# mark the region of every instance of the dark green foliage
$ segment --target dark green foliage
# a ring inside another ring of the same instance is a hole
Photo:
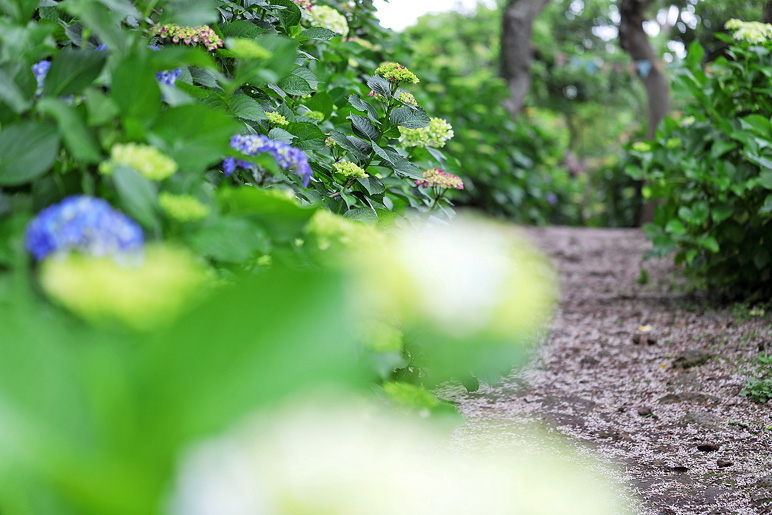
[[[755,45],[744,42],[731,43],[726,55],[707,65],[702,64],[703,50],[697,42],[690,49],[689,56],[676,76],[676,94],[689,100],[680,120],[666,119],[654,142],[633,144],[632,153],[639,166],[626,169],[634,178],[645,180],[644,195],[658,204],[654,223],[643,228],[654,244],[654,254],[661,256],[674,252],[676,263],[682,265],[698,284],[729,294],[758,295],[768,297],[772,286],[772,154],[772,92],[772,48],[769,43]]]

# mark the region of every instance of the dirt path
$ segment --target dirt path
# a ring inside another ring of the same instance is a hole
[[[769,313],[753,317],[748,310],[716,310],[673,291],[670,265],[666,261],[648,262],[649,283],[638,285],[641,257],[650,247],[638,230],[548,229],[528,229],[529,236],[552,257],[561,275],[562,299],[548,339],[531,366],[495,386],[470,394],[451,387],[442,394],[457,403],[470,422],[459,431],[463,438],[476,438],[494,428],[505,429],[536,421],[588,447],[618,468],[622,481],[640,514],[772,514],[772,404],[759,405],[738,395],[748,376],[747,369],[761,352],[772,353],[772,326]],[[651,326],[651,332],[638,331],[639,326]]]

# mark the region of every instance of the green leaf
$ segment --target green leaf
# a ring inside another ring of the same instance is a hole
[[[71,48],[64,48],[53,59],[45,80],[43,94],[49,96],[57,96],[79,93],[99,76],[106,60],[106,53],[89,50],[75,50]]]
[[[716,239],[712,236],[704,236],[699,241],[700,246],[704,247],[713,253],[718,253],[720,249],[719,245]]]
[[[91,126],[97,126],[106,124],[111,121],[114,117],[118,115],[118,109],[114,101],[104,93],[94,88],[88,88],[84,93],[87,112],[87,123]]]
[[[266,118],[265,112],[258,102],[248,96],[243,94],[232,96],[229,108],[232,113],[238,117],[246,120],[255,121],[265,120]]]
[[[676,219],[671,219],[666,225],[665,230],[669,233],[675,235],[683,235],[687,233],[687,229],[680,220]]]
[[[365,138],[374,141],[378,140],[380,136],[380,132],[377,128],[367,117],[352,114],[347,118],[351,120],[351,123],[354,134],[361,138]]]
[[[357,180],[359,184],[363,186],[369,195],[382,195],[385,191],[385,187],[378,177],[373,176],[369,176],[365,178],[360,178]]]
[[[161,98],[160,89],[155,78],[155,74],[144,56],[133,55],[119,63],[112,76],[112,85],[110,95],[124,118],[134,118],[144,125],[150,124],[156,118],[161,107]]]
[[[734,213],[734,206],[727,204],[715,206],[711,209],[711,216],[714,222],[719,223],[728,218]]]
[[[705,52],[702,46],[698,41],[694,41],[689,47],[687,56],[685,60],[685,64],[690,68],[701,68],[702,59],[703,59]]]
[[[380,124],[378,113],[376,109],[372,105],[355,94],[351,94],[348,98],[350,105],[360,112],[365,112],[370,120],[375,123]]]
[[[758,179],[758,183],[765,188],[772,190],[772,170],[767,170],[760,174]]]
[[[757,269],[762,270],[769,264],[770,260],[770,255],[768,250],[764,248],[760,248],[762,249],[757,249],[754,253],[753,261]]]
[[[736,142],[730,141],[718,141],[713,144],[711,150],[711,154],[714,158],[718,158],[730,151],[738,147]]]
[[[287,143],[292,143],[296,137],[282,128],[274,128],[269,131],[268,137],[273,140],[280,141]]]
[[[315,91],[305,79],[296,75],[290,75],[279,81],[280,82],[276,85],[289,95],[294,95],[299,96],[311,94]]]
[[[159,227],[157,208],[157,193],[156,186],[136,171],[128,167],[122,166],[116,166],[112,174],[113,182],[120,198],[121,204],[125,211],[146,228],[153,229]]]
[[[340,35],[328,29],[320,27],[312,27],[302,31],[300,35],[308,39],[325,40],[329,40]]]
[[[338,131],[330,131],[330,138],[334,141],[344,149],[354,155],[357,160],[361,162],[367,159],[367,153],[361,151],[359,147],[352,142],[346,135]]]
[[[332,113],[334,109],[334,105],[330,96],[327,92],[318,92],[309,99],[304,100],[304,104],[311,110],[320,112],[324,114],[325,118],[328,118]]]
[[[706,201],[700,201],[695,203],[691,205],[692,218],[692,222],[696,225],[702,225],[708,219],[709,213],[709,207]]]
[[[388,99],[392,98],[391,88],[389,82],[379,75],[368,77],[366,81],[367,86],[372,90]]]
[[[225,262],[238,263],[245,262],[259,253],[267,253],[270,249],[270,244],[263,230],[257,225],[243,218],[223,217],[212,221],[205,224],[187,238],[191,246],[201,255]]]
[[[262,226],[275,241],[292,241],[299,236],[305,226],[318,208],[310,206],[301,206],[292,198],[283,197],[273,192],[251,188],[227,188],[220,191],[219,198],[223,213],[239,216],[246,216],[254,220]]]
[[[3,126],[0,132],[0,185],[20,185],[31,181],[41,176],[51,168],[59,151],[59,136],[54,125],[49,124],[27,121]]]
[[[69,106],[58,99],[50,98],[43,98],[37,105],[38,110],[52,117],[57,123],[67,149],[76,160],[91,163],[99,162],[102,158],[100,146],[95,136],[87,126],[79,110],[73,106]]]
[[[192,104],[170,108],[162,113],[152,128],[153,139],[163,151],[177,162],[182,172],[200,172],[221,159],[229,150],[229,139],[240,130],[240,124],[225,113],[214,111],[198,104]]]
[[[390,116],[390,120],[392,124],[401,126],[410,129],[415,129],[429,126],[430,119],[426,112],[421,109],[417,109],[405,106],[397,108],[392,111]]]
[[[268,32],[267,29],[260,27],[248,20],[238,20],[233,22],[221,25],[221,30],[224,36],[229,37],[243,38],[250,39],[254,39]]]
[[[4,69],[0,68],[0,99],[4,102],[16,113],[21,113],[28,109],[31,103],[29,99],[27,99],[18,86],[6,72]]]
[[[290,0],[271,0],[270,5],[277,5],[285,7],[285,9],[277,10],[275,12],[285,30],[288,32],[290,28],[299,24],[301,20],[301,13],[299,8],[295,3]]]
[[[760,208],[759,212],[762,213],[771,213],[772,211],[772,194],[770,194],[766,197],[764,205]]]
[[[327,136],[314,123],[306,122],[301,123],[292,123],[287,127],[287,131],[296,136],[298,140],[296,146],[302,150],[320,150],[324,148]]]

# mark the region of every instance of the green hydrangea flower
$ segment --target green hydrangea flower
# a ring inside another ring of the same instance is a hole
[[[758,44],[763,43],[772,39],[772,24],[768,24],[757,22],[746,22],[735,19],[731,19],[725,25],[726,29],[734,31],[732,35],[736,40],[745,41],[752,44]]]
[[[405,104],[410,105],[414,107],[418,107],[418,103],[414,96],[411,94],[401,90],[399,90],[395,96],[396,99]]]
[[[680,147],[682,142],[679,138],[671,138],[666,141],[666,145],[665,145],[667,149],[674,149]]]
[[[245,59],[265,60],[271,57],[273,53],[259,45],[252,40],[244,38],[227,38],[227,48],[232,52],[235,57]]]
[[[349,161],[342,161],[334,164],[333,166],[336,172],[340,173],[346,177],[363,178],[368,177],[368,174],[360,167],[353,163]]]
[[[344,37],[348,34],[349,30],[346,18],[333,8],[325,6],[314,6],[308,9],[308,18],[311,25],[328,29]]]
[[[213,284],[211,271],[199,265],[194,256],[183,250],[164,246],[147,246],[143,261],[139,263],[119,263],[111,258],[96,258],[73,253],[62,259],[50,259],[45,261],[41,267],[40,283],[44,292],[52,299],[70,311],[90,322],[110,326],[117,322],[137,330],[148,331],[167,324],[204,294]]]
[[[289,121],[282,115],[276,112],[266,112],[266,116],[269,121],[272,124],[276,126],[284,126],[289,125]]]
[[[198,221],[206,218],[210,215],[211,211],[210,207],[204,204],[194,197],[190,195],[178,195],[166,192],[162,192],[159,196],[159,204],[161,208],[169,217],[182,222]]]
[[[400,135],[399,142],[406,146],[413,147],[427,147],[442,148],[446,143],[450,139],[455,135],[451,125],[445,119],[435,118],[431,118],[429,126],[416,129],[408,129],[403,127],[399,127]]]
[[[325,119],[324,113],[317,111],[309,111],[305,113],[302,115],[304,116],[315,120],[322,121]]]
[[[108,175],[112,173],[115,166],[126,166],[135,170],[149,180],[158,181],[166,179],[177,171],[177,165],[175,161],[152,146],[133,143],[127,144],[117,144],[112,147],[110,161],[101,163],[99,167],[100,173]]]
[[[379,247],[383,244],[383,234],[374,226],[349,219],[326,210],[320,209],[313,216],[305,228],[305,232],[316,249],[324,251],[332,249],[346,252],[355,249]]]
[[[375,71],[376,74],[381,76],[390,82],[399,84],[404,83],[409,83],[416,84],[420,82],[417,76],[405,67],[395,62],[383,62]]]
[[[632,147],[634,151],[643,153],[650,152],[652,148],[650,143],[646,142],[635,142],[632,146]]]

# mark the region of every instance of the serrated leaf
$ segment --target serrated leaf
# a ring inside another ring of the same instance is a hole
[[[312,27],[302,31],[301,36],[311,39],[322,40],[326,41],[338,36],[338,34],[328,29],[320,27]]]
[[[296,146],[302,150],[322,150],[325,146],[326,136],[314,123],[306,122],[300,123],[291,123],[287,128],[288,132],[296,136],[298,139]]]
[[[220,27],[224,36],[228,37],[232,37],[252,39],[256,38],[268,32],[267,29],[260,27],[251,21],[245,20],[238,20],[233,22],[221,25]]]
[[[430,119],[426,112],[421,109],[417,109],[409,107],[400,107],[393,110],[390,116],[390,120],[393,125],[398,125],[410,129],[414,129],[426,127],[430,124]]]
[[[268,137],[274,140],[281,141],[287,143],[292,143],[295,138],[296,137],[284,129],[278,128],[274,128],[269,132]]]
[[[311,94],[315,91],[304,78],[296,75],[290,75],[279,81],[280,82],[276,85],[287,94],[292,95],[299,96]]]
[[[380,122],[377,110],[372,105],[355,94],[351,94],[348,99],[352,107],[361,112],[365,112],[370,120],[374,123],[380,125]]]
[[[265,120],[266,116],[264,110],[257,101],[247,95],[239,94],[232,97],[229,108],[232,113],[242,119],[253,121]]]
[[[366,81],[366,83],[372,90],[388,99],[392,98],[391,88],[389,82],[379,75],[369,77]]]
[[[351,122],[352,127],[354,134],[361,138],[365,138],[372,141],[376,141],[380,136],[380,132],[376,126],[366,117],[358,115],[350,114],[348,118]]]

